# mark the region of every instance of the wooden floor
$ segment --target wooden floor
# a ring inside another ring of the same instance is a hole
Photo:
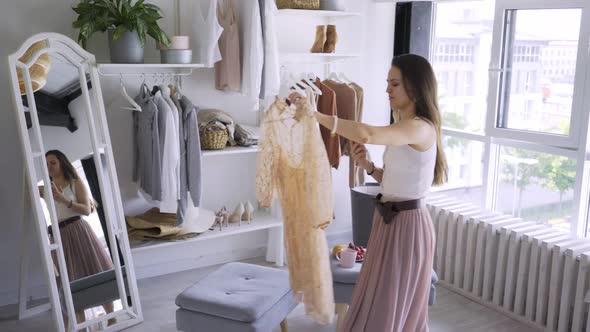
[[[492,332],[519,332],[536,331],[523,324],[440,286],[437,289],[437,303],[430,308],[429,317],[430,332],[466,332],[470,331],[479,332],[487,331]],[[176,331],[175,324],[175,312],[177,308],[174,302],[176,295],[217,267],[210,267],[186,271],[163,276],[140,280],[138,283],[144,316],[144,323],[124,331],[137,332],[147,332]],[[15,306],[3,308],[0,312],[0,331],[7,332],[20,332],[49,331],[52,325],[51,318],[47,312],[26,320],[18,321],[13,318],[2,318],[15,313]],[[335,332],[335,324],[328,326],[323,326],[316,324],[305,316],[302,306],[298,306],[288,317],[289,332]],[[267,265],[261,258],[246,261],[255,264]],[[280,332],[278,326],[273,332]]]

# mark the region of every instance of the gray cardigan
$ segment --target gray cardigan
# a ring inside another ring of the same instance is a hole
[[[197,115],[198,109],[186,96],[182,96],[179,101],[182,111],[182,124],[184,140],[184,144],[181,144],[181,165],[184,165],[185,169],[184,173],[181,166],[181,191],[189,190],[194,206],[196,207],[200,206],[202,188],[201,179],[201,148],[197,120]]]
[[[147,86],[143,84],[140,89],[140,93],[135,99],[141,108],[142,112],[133,112],[133,176],[133,180],[139,184],[140,188],[148,194],[155,200],[160,200],[162,191],[161,184],[161,159],[160,138],[158,118],[158,110],[155,104]]]

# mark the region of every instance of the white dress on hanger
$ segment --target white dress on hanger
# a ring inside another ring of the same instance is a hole
[[[179,145],[181,140],[179,126],[181,125],[179,111],[170,96],[170,88],[164,84],[159,85],[162,96],[172,111],[172,115],[174,122],[174,132],[178,133]],[[177,181],[180,182],[180,151],[179,154],[178,161],[175,166],[175,170]],[[177,184],[176,187],[178,191],[177,197],[180,197],[180,184]]]
[[[204,64],[207,67],[213,67],[215,63],[222,59],[218,44],[219,39],[223,31],[223,27],[219,24],[217,16],[217,0],[184,0],[185,5],[181,11],[182,22],[188,22],[182,26],[182,34],[190,36],[190,46],[193,51],[193,62]],[[208,5],[207,10],[203,10],[203,7]]]
[[[179,134],[175,125],[174,116],[172,109],[168,105],[163,95],[162,91],[157,91],[154,96],[154,101],[158,109],[160,119],[164,119],[164,123],[160,124],[164,129],[164,137],[160,136],[162,156],[162,170],[161,175],[162,197],[159,206],[161,212],[168,213],[176,213],[177,207],[177,202],[179,198],[179,178],[178,167],[180,160]]]
[[[262,73],[264,62],[264,50],[260,10],[259,4],[257,0],[239,0],[234,2],[238,10],[238,22],[240,26],[240,34],[241,39],[240,44],[244,45],[242,57],[242,94],[252,101],[255,106],[259,99],[262,80]],[[256,105],[255,110],[258,110]]]
[[[264,80],[264,90],[262,94],[263,98],[267,101],[265,106],[269,106],[274,101],[274,97],[279,94],[281,83],[279,54],[275,23],[275,19],[277,8],[275,1],[269,0],[264,1],[264,18],[265,22],[264,29],[264,70],[263,74]]]

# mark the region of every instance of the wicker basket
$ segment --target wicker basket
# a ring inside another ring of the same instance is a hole
[[[315,10],[320,9],[320,0],[276,0],[276,2],[278,9],[311,9]]]
[[[224,149],[227,144],[229,137],[227,130],[223,129],[210,125],[205,125],[200,127],[200,138],[201,148],[204,150],[217,150]]]

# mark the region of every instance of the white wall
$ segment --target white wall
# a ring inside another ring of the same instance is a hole
[[[347,0],[348,9],[362,11],[362,17],[336,21],[340,39],[336,51],[361,53],[360,59],[335,65],[333,70],[344,71],[347,76],[361,84],[365,90],[365,106],[364,121],[373,124],[385,124],[389,122],[388,103],[385,93],[385,81],[393,50],[393,36],[394,4],[376,4],[371,1],[359,1]],[[0,188],[0,209],[4,214],[3,230],[0,235],[0,305],[16,302],[19,274],[19,241],[23,222],[22,217],[23,201],[22,197],[23,177],[20,146],[15,128],[15,119],[9,94],[9,78],[6,66],[0,66],[0,95],[4,108],[0,113],[0,143],[3,147],[4,156],[0,164],[0,170],[5,177]],[[53,0],[49,1],[21,0],[17,5],[5,6],[0,14],[1,35],[0,40],[2,47],[0,57],[5,58],[32,34],[48,31],[61,33],[76,38],[70,26],[75,14],[69,9],[72,4],[72,0]],[[207,157],[204,162],[203,173],[203,207],[217,210],[222,204],[231,209],[238,202],[248,200],[254,202],[255,155],[246,155]],[[135,191],[136,187],[131,181],[132,164],[131,155],[131,113],[118,108],[123,102],[118,91],[118,79],[101,77],[109,127],[124,204],[128,206],[140,202]],[[184,80],[184,91],[200,108],[219,108],[229,112],[241,123],[256,124],[256,114],[245,110],[248,100],[237,94],[222,93],[213,89],[213,69],[198,70],[188,79]],[[335,209],[337,218],[329,229],[328,234],[350,229],[350,202],[348,184],[348,160],[345,156],[341,162],[341,168],[334,172]],[[292,39],[293,31],[297,32],[296,42],[290,46],[304,53],[311,47],[316,21],[303,19],[295,26],[282,26],[279,37],[283,42]],[[89,50],[97,55],[98,61],[108,59],[106,39],[99,36],[89,44]],[[128,92],[133,96],[138,90],[140,79],[124,78]],[[146,48],[146,60],[157,59],[158,55],[150,41]],[[42,285],[41,269],[31,271],[33,285]],[[165,13],[172,13],[172,1],[150,1],[161,5]],[[173,31],[172,15],[167,15],[162,26],[169,32]],[[295,72],[314,70],[321,74],[322,68],[304,67],[292,67]],[[374,158],[380,163],[382,149],[371,148]]]

